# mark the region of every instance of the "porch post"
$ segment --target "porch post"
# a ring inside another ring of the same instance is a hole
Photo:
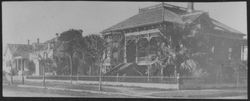
[[[15,59],[16,70],[18,67],[18,59]],[[15,68],[14,67],[14,69],[15,69]]]
[[[18,59],[15,59],[15,61],[16,65],[15,63],[16,67],[13,69],[18,69]],[[12,75],[14,75],[14,71],[13,74]],[[13,77],[14,76],[12,76],[12,77]]]
[[[19,59],[21,60],[21,64],[22,76],[22,84],[24,84],[24,59]]]
[[[124,63],[127,63],[127,58],[126,54],[127,56],[126,51],[126,46],[127,48],[126,44],[127,46],[126,36],[124,34]]]
[[[17,59],[17,67],[16,68],[19,73],[19,59]],[[18,73],[17,75],[19,75]]]
[[[137,46],[138,39],[136,35],[135,46],[136,44],[136,51],[135,55],[136,59],[136,64],[138,60],[137,55],[138,48],[137,50],[138,47]]]
[[[13,74],[14,76],[13,69],[13,65],[12,64],[13,62],[11,60],[11,69],[10,73],[11,75],[11,79],[10,83],[13,84]],[[15,63],[15,60],[14,61]]]

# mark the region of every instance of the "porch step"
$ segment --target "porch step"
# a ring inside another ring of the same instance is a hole
[[[121,66],[125,65],[125,63],[120,63],[120,64],[116,66],[109,71],[104,74],[105,75],[109,75],[113,73],[113,72],[118,70]]]
[[[135,63],[125,63],[124,65],[120,67],[118,71],[123,70],[130,66],[131,65]]]
[[[121,71],[129,67],[133,64],[135,63],[122,63],[116,66],[106,73],[105,74],[105,75],[109,75],[119,72],[117,71]]]

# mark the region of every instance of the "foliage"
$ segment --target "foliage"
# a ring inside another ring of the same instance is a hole
[[[57,67],[56,70],[58,75],[62,75],[62,74],[66,75],[70,74],[70,65],[72,62],[72,71],[73,75],[78,74],[84,74],[84,75],[88,74],[89,69],[91,68],[93,74],[94,73],[98,73],[99,69],[95,68],[100,66],[101,61],[102,63],[104,52],[105,54],[106,46],[107,46],[106,42],[101,36],[92,34],[84,37],[81,36],[82,32],[82,30],[75,30],[74,29],[63,32],[58,39],[59,39],[55,46],[54,57]]]
[[[161,51],[159,55],[158,53],[159,61],[159,62],[162,68],[167,67],[169,66],[167,65],[175,65],[177,70],[177,72],[179,72],[181,76],[185,75],[190,76],[198,76],[207,75],[207,73],[200,67],[202,66],[198,64],[202,62],[203,61],[207,61],[202,57],[206,56],[209,52],[209,46],[207,38],[201,35],[200,32],[199,27],[198,29],[196,25],[188,25],[183,28],[182,28],[178,26],[174,25],[173,29],[171,33],[167,35],[163,35],[165,39],[161,45]],[[160,30],[163,31],[165,30]]]
[[[92,71],[93,70],[97,70],[99,69],[94,69],[96,65],[97,66],[100,67],[101,65],[104,61],[105,58],[106,60],[106,57],[104,57],[105,53],[107,49],[107,45],[108,45],[106,41],[101,37],[98,35],[97,35],[91,34],[93,35],[86,36],[83,38],[82,43],[81,43],[84,48],[85,63],[89,65],[89,66],[93,66],[91,68],[93,67]]]
[[[35,71],[35,65],[33,61],[28,61],[28,67],[27,65],[28,73],[29,74],[33,74]]]
[[[79,41],[81,41],[82,37],[82,30],[78,30],[73,29],[66,31],[60,34],[59,38],[57,39],[62,42],[61,47],[64,47],[60,49],[62,50],[60,51],[67,53],[71,56],[75,53],[73,52],[77,52],[81,51],[81,46]]]
[[[66,53],[63,55],[69,58],[69,66],[71,73],[72,76],[73,74],[72,70],[73,71],[76,71],[77,67],[75,65],[73,68],[73,58],[74,54],[78,53],[77,57],[78,56],[82,57],[82,48],[80,44],[80,43],[82,39],[82,32],[84,31],[80,30],[71,29],[67,31],[61,33],[58,39],[61,43],[59,45],[57,50],[58,54],[61,54]],[[61,67],[68,67],[65,65],[63,66]],[[60,61],[61,63],[63,62],[61,61]],[[62,52],[64,53],[59,53]],[[61,56],[60,58],[62,58]],[[59,62],[58,60],[57,62]],[[68,71],[67,69],[66,71]]]

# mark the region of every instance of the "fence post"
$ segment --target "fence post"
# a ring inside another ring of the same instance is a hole
[[[163,75],[164,77],[163,72],[163,68],[161,66],[161,83],[163,80]]]
[[[99,91],[102,91],[102,70],[100,69],[102,69],[100,65],[99,68]]]
[[[76,80],[78,83],[79,77],[79,73],[77,69],[76,74]]]
[[[117,73],[117,77],[116,80],[118,83],[119,77],[119,73]]]
[[[147,79],[149,83],[149,78],[150,74],[149,67],[151,66],[148,66],[147,73],[148,71],[148,74]]]
[[[237,89],[239,86],[239,71],[237,69],[237,77],[236,81],[237,79],[236,84]]]
[[[45,64],[43,67],[43,84],[44,88],[46,88],[45,75]]]
[[[178,86],[177,90],[181,89],[180,88],[179,79],[179,73],[177,73],[177,78],[176,76],[177,84],[177,88]]]
[[[10,83],[12,86],[13,82],[13,74],[11,74],[11,79]]]

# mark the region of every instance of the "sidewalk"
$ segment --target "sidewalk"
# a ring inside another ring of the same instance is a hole
[[[104,91],[99,91],[99,82],[91,81],[75,81],[71,82],[74,83],[71,85],[69,80],[46,80],[46,85],[47,89],[76,92],[85,92],[95,94],[104,94],[109,96],[116,97],[119,95],[121,95],[136,98],[188,98],[198,98],[219,99],[223,98],[228,99],[236,99],[240,98],[244,99],[247,98],[247,90],[245,89],[213,89],[193,90],[174,90],[155,88],[151,88],[139,86],[125,86],[128,85],[127,83],[121,84],[123,82],[110,84],[104,82],[102,87]],[[15,85],[18,85],[19,87],[28,88],[39,88],[44,89],[42,80],[34,80],[26,79],[25,81],[25,85],[21,85],[21,81],[15,81]]]
[[[98,87],[98,82],[85,82],[85,83],[73,81],[73,83],[71,86],[70,81],[62,80],[56,81],[58,80],[47,80],[46,83],[47,89],[78,92],[86,92],[94,94],[103,94],[116,97],[117,94],[120,95],[128,96],[138,98],[189,98],[195,98],[200,99],[198,98],[219,99],[223,98],[228,99],[236,99],[240,98],[244,99],[247,98],[247,90],[245,89],[214,89],[194,90],[170,90],[153,88],[137,87],[120,86],[106,85],[102,85],[103,91],[99,91]],[[44,88],[42,85],[42,81],[40,80],[26,80],[25,85],[19,85],[19,87],[25,87]]]
[[[70,82],[60,82],[54,81],[46,82],[46,87],[43,86],[41,81],[37,80],[35,82],[33,81],[27,81],[27,79],[24,85],[23,85],[19,83],[15,83],[15,85],[14,86],[23,88],[32,89],[30,88],[39,89],[57,90],[63,91],[76,92],[82,93],[82,92],[94,94],[94,95],[98,94],[106,95],[114,97],[124,96],[132,98],[155,98],[154,96],[150,96],[138,94],[133,94],[126,92],[124,92],[124,89],[130,89],[128,88],[120,87],[102,86],[103,91],[99,91],[99,87],[98,85],[84,84],[85,85],[74,82],[71,86]],[[6,83],[5,85],[7,85]]]
[[[162,84],[158,83],[160,84],[152,83],[137,83],[121,82],[112,82],[102,81],[103,86],[104,85],[111,86],[119,86],[134,87],[142,87],[151,88],[166,89],[178,89],[178,85],[176,84]],[[94,85],[98,85],[99,83],[99,81],[77,81],[73,80],[72,83],[75,84],[83,84]],[[54,80],[46,79],[46,82],[61,82],[66,83],[64,82],[68,83],[66,82],[70,83],[70,80]],[[34,79],[25,79],[26,81],[41,82],[42,82],[42,80]]]

